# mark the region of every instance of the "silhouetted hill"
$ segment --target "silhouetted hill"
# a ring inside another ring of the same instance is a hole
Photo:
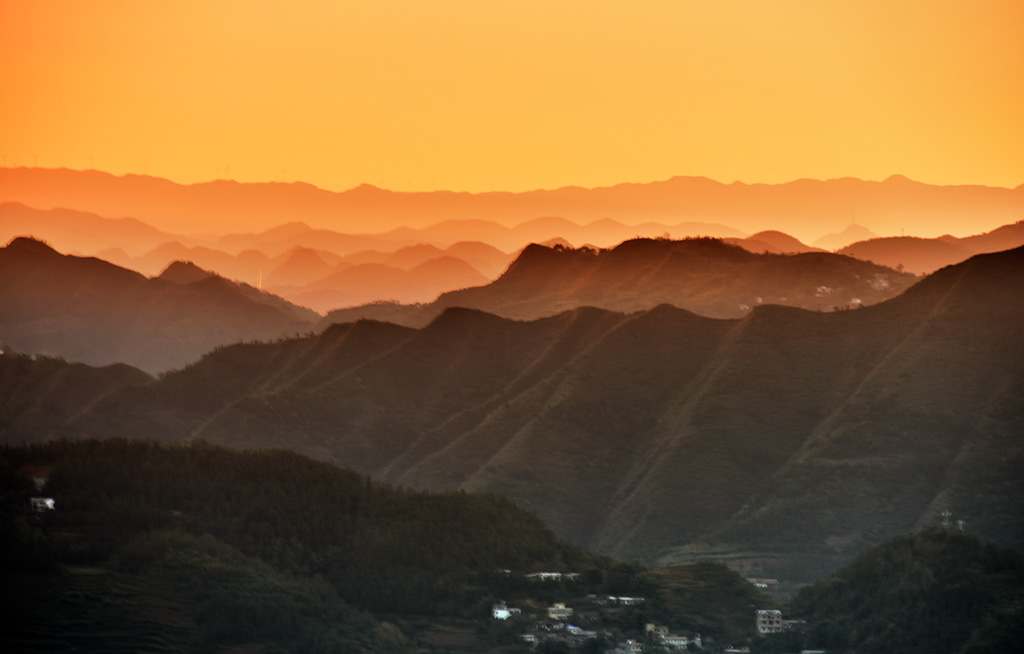
[[[202,269],[190,261],[173,261],[156,279],[177,284],[190,284],[205,280],[214,276],[214,273]]]
[[[849,224],[842,231],[825,235],[816,240],[811,244],[815,247],[830,251],[835,251],[853,243],[878,238],[879,236],[861,225],[853,224]],[[995,248],[994,251],[1008,248]]]
[[[284,254],[284,260],[276,266],[265,276],[264,283],[269,289],[278,286],[300,286],[314,282],[325,277],[333,272],[335,268],[325,260],[323,256],[315,250],[298,247]],[[339,264],[346,268],[345,264]]]
[[[1020,436],[1024,421],[1024,305],[1024,249],[985,255],[937,272],[894,299],[862,309],[822,313],[775,305],[758,307],[741,319],[710,319],[666,305],[628,315],[585,307],[528,323],[452,307],[423,329],[364,321],[333,326],[317,337],[223,348],[160,381],[110,394],[38,437],[138,434],[165,440],[205,439],[239,448],[285,447],[347,465],[385,480],[424,489],[460,488],[498,492],[542,516],[560,535],[607,553],[684,561],[712,556],[739,561],[770,576],[809,580],[871,545],[935,520],[943,509],[967,518],[975,534],[1024,550]],[[597,254],[530,248],[513,278],[555,258],[585,268]],[[738,261],[760,256],[704,240],[697,247],[722,248]],[[674,244],[638,241],[625,248],[646,251]]]
[[[667,303],[710,317],[740,317],[759,304],[780,304],[814,310],[825,310],[873,304],[896,295],[916,280],[913,276],[839,255],[819,252],[787,256],[754,253],[713,239],[690,239],[681,241],[634,239],[609,250],[577,249],[532,245],[523,250],[502,276],[488,285],[444,293],[431,305],[406,307],[401,314],[395,306],[389,315],[403,325],[424,326],[448,306],[470,307],[514,319],[535,319],[586,305],[616,311],[640,311]],[[353,310],[328,314],[323,323],[372,316],[380,307],[370,306],[364,314]]]
[[[133,253],[142,253],[170,240],[185,240],[185,238],[158,230],[138,220],[119,216],[105,217],[89,213],[62,208],[46,210],[35,209],[16,202],[0,203],[0,242],[6,243],[16,237],[27,235],[46,242],[61,251],[94,254],[102,250],[118,249]]]
[[[499,276],[514,259],[513,255],[507,254],[488,244],[474,241],[461,241],[454,244],[446,250],[447,254],[465,261],[488,279],[493,279]]]
[[[978,539],[948,529],[934,528],[916,534],[898,537],[869,550],[838,572],[800,591],[791,603],[796,614],[808,620],[811,627],[801,646],[831,651],[898,652],[929,654],[999,652],[1017,651],[1024,628],[1024,614],[1020,608],[1024,598],[1024,558],[1020,553],[981,544]]]
[[[160,278],[148,279],[139,274],[96,259],[62,255],[41,242],[19,237],[0,250],[0,339],[21,352],[50,354],[95,365],[123,362],[154,372],[185,365],[213,348],[243,340],[273,339],[309,330],[319,315],[248,286],[236,284],[187,264],[175,264]]]
[[[97,368],[81,364],[71,364],[59,358],[21,354],[7,347],[2,349],[0,360],[0,426],[6,443],[32,442],[66,422],[104,396],[116,390],[144,385],[153,379],[144,372],[123,364]]]
[[[942,267],[959,263],[976,254],[1012,249],[1024,245],[1024,220],[1011,225],[1005,225],[987,233],[960,238],[947,235],[932,239],[908,237],[876,238],[855,243],[841,249],[839,253],[917,274],[928,274]]]
[[[353,265],[343,263],[324,278],[299,286],[269,286],[270,290],[297,303],[324,312],[340,307],[355,306],[386,300],[403,303],[413,303],[433,300],[443,291],[486,283],[486,278],[464,261],[451,256],[441,256],[407,270],[379,263],[368,263]]]
[[[310,226],[352,232],[383,231],[405,227],[421,228],[448,220],[484,219],[508,226],[544,216],[556,216],[582,225],[607,218],[634,225],[649,222],[675,224],[685,221],[723,223],[748,234],[772,228],[806,239],[847,226],[854,214],[858,223],[878,233],[890,233],[893,224],[919,236],[937,236],[971,224],[987,229],[1019,220],[1024,209],[1024,186],[1010,189],[975,186],[933,186],[894,176],[880,183],[855,179],[799,180],[783,184],[724,184],[702,177],[676,177],[665,181],[587,189],[576,187],[518,193],[496,192],[475,194],[444,191],[428,193],[397,193],[365,185],[336,194],[302,183],[244,184],[226,180],[186,186],[151,177],[131,175],[119,177],[96,171],[72,171],[64,169],[0,168],[0,202],[13,201],[40,208],[68,207],[112,217],[133,216],[156,227],[202,233],[213,223],[235,230],[266,229],[301,216]],[[508,246],[464,233],[449,241],[482,240],[509,252],[523,244]],[[742,234],[666,230],[675,238],[692,235],[737,236]],[[618,234],[603,246],[638,235]],[[380,249],[369,244],[343,250]],[[260,248],[253,243],[235,249]]]
[[[260,233],[229,234],[215,239],[216,246],[228,252],[255,250],[264,252],[273,258],[296,248],[304,248],[330,252],[340,256],[351,253],[367,250],[388,250],[394,247],[392,242],[375,236],[345,233],[329,229],[312,228],[302,224],[289,224],[286,229],[273,228]]]
[[[820,252],[820,248],[808,246],[788,234],[773,230],[766,230],[742,239],[736,238],[722,239],[726,242],[740,246],[749,251],[758,253],[793,254],[807,252]]]
[[[966,237],[957,240],[971,249],[975,253],[995,252],[1015,248],[1024,245],[1024,220],[1011,224],[1005,225],[986,233]]]
[[[916,274],[927,274],[945,266],[961,262],[973,255],[973,251],[955,241],[951,242],[939,239],[926,239],[914,237],[888,237],[855,243],[841,249],[839,253],[866,261],[870,261]]]
[[[205,246],[193,246],[189,247],[177,242],[168,242],[138,257],[119,257],[106,251],[97,252],[95,256],[120,266],[134,270],[148,276],[157,275],[174,261],[191,261],[201,268],[214,272],[223,277],[256,285],[259,281],[260,273],[269,271],[276,265],[281,264],[264,253],[253,250],[247,250],[234,255]]]

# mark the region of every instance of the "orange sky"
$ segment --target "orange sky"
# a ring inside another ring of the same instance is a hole
[[[397,190],[517,190],[665,179],[674,175],[704,175],[721,181],[782,182],[804,177],[883,179],[893,173],[937,184],[973,183],[1012,187],[1024,180],[1024,1],[767,1],[512,1],[380,0],[372,2],[110,1],[69,2],[0,0],[0,154],[3,164],[145,173],[188,183],[224,177],[245,181],[302,180],[337,191],[365,182]]]

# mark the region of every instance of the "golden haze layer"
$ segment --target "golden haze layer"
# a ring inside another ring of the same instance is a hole
[[[733,0],[712,3],[656,1],[629,4],[607,0],[497,3],[397,0],[368,3],[243,1],[147,3],[102,0],[86,3],[41,0],[0,6],[0,85],[6,98],[0,111],[0,153],[4,165],[103,169],[117,174],[146,173],[189,184],[223,177],[243,181],[303,180],[334,191],[365,183],[396,190],[517,191],[574,184],[589,187],[686,175],[769,183],[851,176],[881,181],[895,172],[933,184],[981,184],[1013,188],[1024,180],[1024,37],[1024,3],[1001,0],[961,3],[909,1],[828,2]]]

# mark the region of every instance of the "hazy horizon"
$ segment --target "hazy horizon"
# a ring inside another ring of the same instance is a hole
[[[1024,127],[1022,4],[992,1],[961,5],[924,2],[771,3],[742,0],[712,4],[655,2],[633,7],[576,0],[494,6],[455,1],[438,6],[403,0],[358,7],[309,0],[284,6],[269,2],[193,2],[141,6],[105,0],[81,5],[51,2],[7,3],[0,12],[0,83],[8,95],[0,144],[0,163],[146,174],[190,184],[211,179],[303,181],[336,191],[365,183],[401,191],[453,189],[475,192],[606,186],[697,175],[726,181],[777,183],[799,179],[883,179],[895,173],[934,184],[978,184],[1008,188],[1024,182]]]

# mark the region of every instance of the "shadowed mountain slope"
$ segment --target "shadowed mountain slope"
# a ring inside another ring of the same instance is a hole
[[[944,509],[967,517],[976,533],[1001,544],[1024,548],[1020,469],[1024,462],[1024,346],[1019,328],[1024,322],[1024,249],[980,256],[933,274],[894,300],[856,310],[821,313],[780,306],[759,306],[743,319],[711,320],[667,305],[627,315],[587,307],[530,322],[512,321],[474,310],[450,308],[422,330],[366,321],[332,326],[318,337],[224,348],[161,380],[108,395],[69,421],[57,421],[38,437],[139,434],[166,440],[205,439],[239,448],[284,447],[353,467],[387,481],[425,489],[460,488],[498,492],[536,512],[561,535],[609,554],[659,556],[666,561],[741,549],[781,567],[792,578],[812,578],[865,547],[932,521]]]
[[[154,372],[185,365],[215,347],[244,340],[272,339],[309,330],[319,315],[248,286],[233,283],[187,264],[174,264],[163,276],[152,279],[97,259],[62,255],[41,242],[19,237],[0,250],[0,339],[18,351],[50,354],[95,365],[123,362]]]
[[[623,312],[647,310],[660,304],[671,304],[709,317],[728,318],[744,316],[754,305],[775,303],[819,311],[873,304],[896,295],[915,281],[914,276],[832,253],[812,252],[789,256],[753,253],[715,239],[689,239],[681,241],[634,239],[609,250],[578,249],[532,245],[526,248],[501,277],[488,285],[445,293],[429,306],[389,307],[388,319],[410,326],[423,326],[449,306],[469,307],[515,319],[535,319],[586,305]],[[364,317],[380,317],[380,306],[330,312],[323,323],[353,320]]]

